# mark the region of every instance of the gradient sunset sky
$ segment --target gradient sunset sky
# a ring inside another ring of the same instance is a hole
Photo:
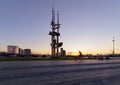
[[[7,49],[7,45],[13,45],[18,46],[24,49],[27,48],[31,48],[33,53],[49,53],[50,55],[50,48],[51,50],[50,44],[51,40],[49,35],[48,34],[51,29],[50,23],[51,21],[51,12],[53,5],[54,7],[55,11],[59,11],[60,17],[60,21],[61,25],[60,32],[61,34],[60,41],[63,42],[63,48],[68,52],[74,52],[78,53],[79,49],[83,54],[105,54],[112,53],[112,43],[113,35],[115,38],[115,53],[120,53],[120,0],[0,0],[0,51],[6,51]]]

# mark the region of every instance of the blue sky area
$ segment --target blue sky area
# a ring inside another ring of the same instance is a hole
[[[112,43],[113,35],[115,38],[115,51],[116,53],[120,53],[120,0],[0,0],[0,51],[7,51],[7,45],[13,45],[18,46],[24,49],[27,48],[31,48],[33,53],[50,53],[50,44],[51,40],[49,35],[48,34],[51,29],[50,23],[51,21],[51,12],[53,5],[55,10],[55,11],[59,11],[60,15],[60,20],[61,26],[60,31],[61,35],[60,40],[64,43],[63,48],[68,52],[78,53],[79,49],[83,54],[105,54],[112,53]]]

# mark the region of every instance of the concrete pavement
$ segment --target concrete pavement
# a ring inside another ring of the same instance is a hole
[[[87,60],[83,61],[79,60],[63,60],[61,61],[14,61],[0,62],[0,85],[102,85],[119,85],[120,81],[119,82],[120,76],[120,60]]]

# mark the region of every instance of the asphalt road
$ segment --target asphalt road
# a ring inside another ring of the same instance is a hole
[[[0,62],[0,85],[120,85],[119,82],[120,84],[120,61],[119,59],[117,60],[84,60],[86,61],[80,60],[66,60],[58,61],[60,60],[54,61],[12,61]]]

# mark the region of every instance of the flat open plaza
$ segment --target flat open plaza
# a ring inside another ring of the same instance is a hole
[[[0,62],[0,85],[119,85],[120,81],[120,60],[118,59],[114,59],[116,60],[65,60],[47,61],[6,61]]]

